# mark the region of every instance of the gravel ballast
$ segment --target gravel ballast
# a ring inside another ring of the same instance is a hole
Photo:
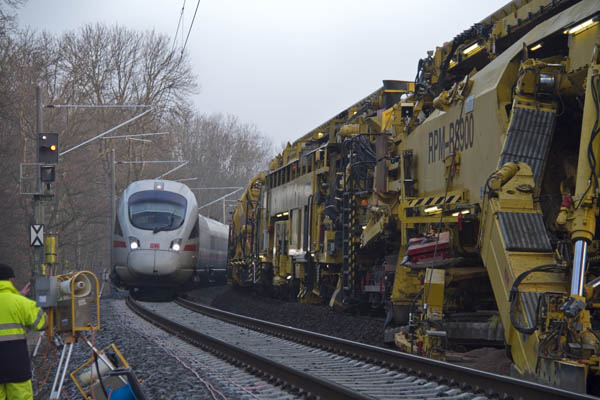
[[[248,290],[234,289],[228,286],[214,286],[193,291],[186,294],[190,299],[223,310],[251,317],[345,339],[382,347],[387,347],[383,342],[384,318],[351,315],[322,305],[314,305],[283,301],[258,295]],[[481,348],[462,354],[463,360],[453,362],[463,366],[503,375],[510,375],[510,361],[506,356],[504,349],[490,348]]]
[[[227,286],[217,286],[190,292],[186,295],[190,299],[226,311],[297,328],[377,346],[383,346],[383,318],[356,316],[337,311],[325,306],[282,301],[258,295],[248,290],[236,290]]]
[[[134,314],[126,305],[123,299],[105,300],[101,301],[101,330],[95,333],[94,341],[97,348],[104,348],[113,342],[124,356],[142,383],[142,388],[148,399],[171,399],[175,400],[194,399],[248,399],[255,398],[250,387],[244,387],[237,383],[250,380],[249,375],[242,371],[236,371],[227,363],[190,345],[164,332]],[[34,391],[36,399],[48,399],[60,355],[55,358],[51,355],[44,364],[45,345],[42,345],[37,357],[32,360],[34,367]],[[80,340],[74,347],[68,373],[72,372],[90,358],[90,348]],[[78,399],[83,398],[68,374],[64,383],[62,398]],[[287,398],[288,394],[275,388],[273,398]],[[48,365],[52,366],[48,372]]]
[[[209,355],[211,361],[189,354],[197,354],[192,346],[161,331],[157,328],[134,314],[127,307],[123,298],[101,300],[101,330],[95,333],[94,341],[97,348],[103,349],[111,343],[115,344],[130,364],[137,376],[143,383],[142,387],[148,399],[165,399],[256,398],[244,388],[236,387],[236,383],[228,379],[227,366],[219,364],[224,362]],[[224,310],[285,325],[373,345],[383,346],[383,318],[350,315],[321,306],[286,302],[260,296],[247,291],[234,290],[227,286],[215,286],[196,290],[188,293],[190,299]],[[36,358],[31,361],[34,367],[34,390],[36,399],[48,399],[60,355],[50,352],[48,360],[44,362],[46,347],[43,343]],[[504,350],[494,349],[479,349],[466,354],[468,361],[459,363],[460,365],[508,375],[511,362],[504,356]],[[83,398],[68,374],[90,358],[90,348],[80,340],[75,346],[63,389],[63,398],[78,399]],[[284,393],[274,393],[277,398]]]

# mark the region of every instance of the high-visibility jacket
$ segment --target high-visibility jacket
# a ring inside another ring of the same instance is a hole
[[[31,378],[31,369],[28,349],[25,336],[26,330],[40,330],[44,328],[46,323],[46,315],[33,301],[21,295],[14,287],[10,281],[0,279],[0,383],[25,381]]]

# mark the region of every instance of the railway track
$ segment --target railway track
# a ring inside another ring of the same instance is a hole
[[[174,303],[147,304],[143,306],[128,298],[129,307],[146,319],[166,330],[204,349],[212,352],[271,382],[277,383],[299,397],[318,397],[326,399],[382,399],[389,398],[432,399],[436,398],[481,400],[488,399],[541,399],[545,400],[562,399],[598,399],[592,396],[577,394],[528,382],[458,366],[399,352],[340,339],[241,316],[198,304],[180,298]]]

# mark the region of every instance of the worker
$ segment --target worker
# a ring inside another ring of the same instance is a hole
[[[27,329],[40,330],[44,328],[46,323],[46,315],[33,301],[25,297],[22,293],[28,293],[30,287],[26,286],[21,293],[14,287],[15,273],[9,265],[0,264],[0,400],[33,400],[33,392],[31,380],[32,375],[28,348],[25,334]]]

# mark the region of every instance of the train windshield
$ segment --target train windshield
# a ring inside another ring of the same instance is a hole
[[[149,190],[135,193],[129,197],[129,218],[133,226],[146,230],[151,230],[155,233],[162,231],[174,230],[180,227],[183,223],[185,216],[187,205],[187,200],[182,196],[175,193],[159,190]]]

